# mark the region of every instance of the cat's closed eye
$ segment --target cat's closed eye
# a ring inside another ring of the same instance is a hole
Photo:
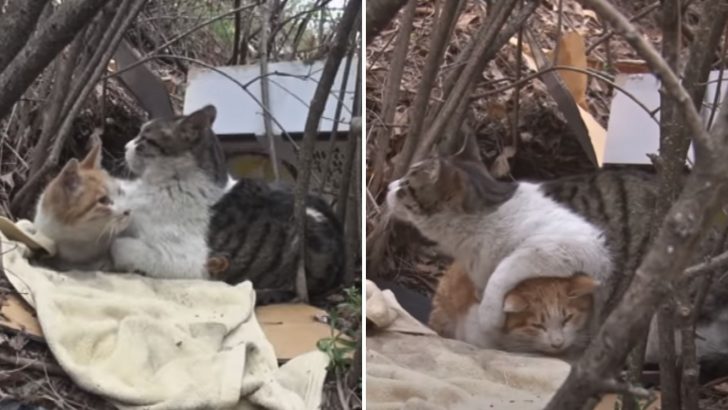
[[[566,325],[569,321],[573,319],[573,314],[568,314],[564,319],[562,323],[562,325]]]
[[[545,331],[546,329],[544,325],[540,324],[532,324],[531,326],[540,330]]]

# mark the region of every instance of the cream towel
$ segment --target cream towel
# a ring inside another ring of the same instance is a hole
[[[483,350],[463,342],[439,337],[404,311],[391,292],[379,290],[374,283],[367,281],[367,317],[381,332],[371,332],[367,340],[366,385],[367,409],[380,410],[408,409],[417,410],[468,410],[472,409],[527,410],[542,409],[567,376],[571,366],[561,360],[514,354],[493,350]]]
[[[380,329],[406,333],[435,335],[435,332],[422,324],[401,307],[394,294],[389,290],[381,291],[374,282],[366,280],[366,318],[371,321]]]
[[[58,272],[31,265],[28,261],[29,247],[0,234],[3,264],[7,277],[29,304],[36,308],[39,321],[51,351],[72,379],[83,388],[107,398],[122,409],[278,409],[319,409],[328,358],[323,352],[314,351],[295,358],[279,369],[272,345],[267,341],[254,315],[255,294],[249,282],[233,286],[218,282],[153,279],[131,274],[110,274],[98,272]]]

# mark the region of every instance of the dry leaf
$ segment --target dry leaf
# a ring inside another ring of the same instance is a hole
[[[571,31],[563,34],[559,42],[558,52],[559,56],[555,56],[555,65],[569,66],[585,70],[587,66],[586,48],[584,38],[577,32]],[[588,77],[585,73],[572,71],[560,70],[559,73],[567,88],[577,104],[587,110],[586,93]]]
[[[458,20],[456,24],[456,29],[460,31],[468,31],[468,27],[479,18],[478,14],[470,12],[472,13],[463,13]]]
[[[713,386],[712,389],[722,393],[728,393],[728,382],[724,382]]]

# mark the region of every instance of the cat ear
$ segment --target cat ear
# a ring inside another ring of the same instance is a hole
[[[577,273],[570,278],[569,290],[568,293],[569,297],[574,298],[593,294],[596,289],[600,283],[592,277],[584,273]]]
[[[505,297],[503,307],[503,311],[506,313],[516,313],[523,312],[527,308],[528,304],[524,298],[514,293],[510,293]]]
[[[81,179],[79,173],[79,163],[77,159],[71,158],[63,168],[59,174],[58,179],[60,182],[63,189],[69,192],[73,192],[77,190],[81,183]]]
[[[202,130],[206,128],[211,128],[212,125],[216,118],[216,108],[212,105],[207,105],[202,108],[182,118],[181,123],[183,126],[191,128],[198,130]]]
[[[80,166],[81,168],[88,169],[101,168],[102,152],[102,146],[100,138],[97,136],[92,136],[92,148],[83,160],[81,161]]]

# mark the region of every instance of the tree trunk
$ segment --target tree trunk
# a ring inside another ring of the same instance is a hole
[[[0,72],[2,72],[22,48],[32,33],[44,7],[48,2],[48,0],[10,0],[7,5],[5,12],[0,20],[0,62]]]
[[[323,68],[320,79],[311,102],[309,111],[304,129],[303,146],[299,154],[299,163],[302,169],[297,179],[295,194],[294,214],[296,219],[296,227],[300,241],[300,260],[305,261],[305,241],[306,199],[308,192],[311,173],[313,151],[321,117],[322,116],[340,64],[346,53],[348,39],[351,31],[355,29],[355,23],[361,8],[361,0],[349,0],[339,23],[332,46]],[[299,300],[304,302],[308,301],[308,292],[306,283],[305,270],[299,269],[296,281],[296,289]]]
[[[0,75],[0,118],[4,118],[9,112],[12,106],[23,94],[32,83],[84,26],[89,23],[104,5],[109,2],[105,0],[65,0],[39,29]]]

